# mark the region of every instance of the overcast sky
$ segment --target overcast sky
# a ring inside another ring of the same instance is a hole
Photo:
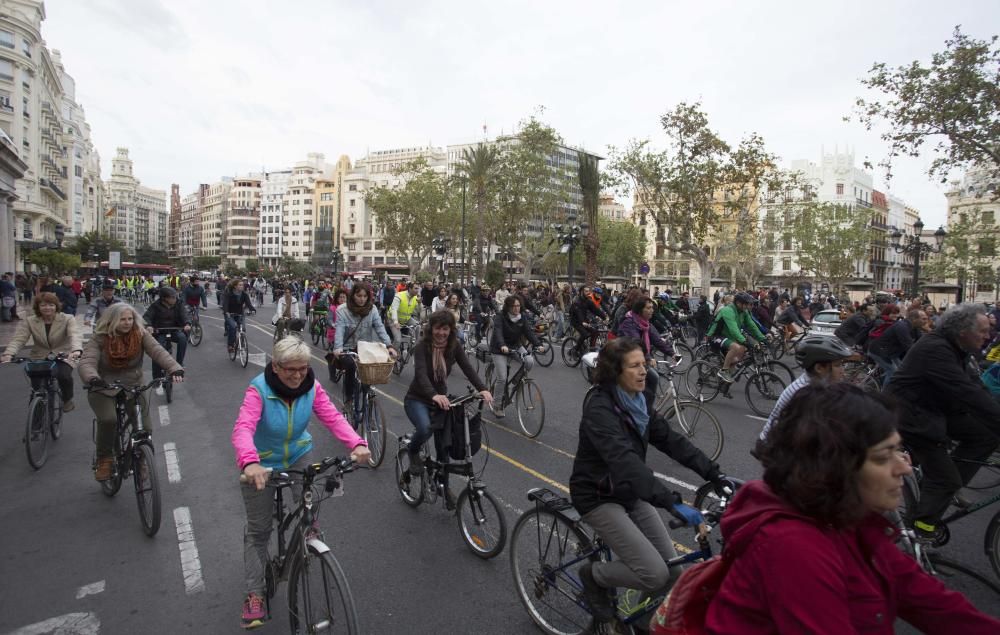
[[[143,185],[165,189],[178,182],[183,194],[225,175],[286,167],[313,151],[324,152],[331,163],[344,153],[356,160],[369,150],[469,142],[506,131],[543,105],[543,118],[569,143],[605,155],[609,144],[622,146],[633,137],[664,143],[658,117],[679,102],[701,100],[713,126],[731,144],[755,130],[785,162],[800,158],[819,161],[821,148],[854,148],[857,163],[884,158],[886,145],[859,125],[842,122],[861,90],[859,80],[876,60],[899,65],[941,51],[955,24],[974,37],[985,38],[1000,30],[1000,1],[983,1],[705,2],[505,2],[273,0],[47,0],[42,34],[50,48],[61,50],[67,71],[76,79],[78,102],[84,106],[107,178],[116,146],[128,146]],[[900,161],[889,190],[919,208],[929,227],[945,221],[943,189],[923,175],[930,157]],[[877,188],[886,190],[880,173],[875,172]]]

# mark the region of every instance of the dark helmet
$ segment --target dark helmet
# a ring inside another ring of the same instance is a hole
[[[852,356],[853,352],[837,337],[825,335],[811,335],[806,337],[798,344],[796,352],[796,359],[803,368],[808,369],[818,362],[830,362],[845,359]]]
[[[739,303],[743,303],[748,305],[752,305],[754,301],[753,296],[746,292],[741,292],[736,294],[734,298],[734,302]]]
[[[105,279],[102,284],[101,286],[102,290],[105,289],[110,289],[115,290],[116,286],[114,281],[109,279]]]
[[[177,297],[177,291],[173,287],[167,286],[163,286],[158,291],[160,298]]]

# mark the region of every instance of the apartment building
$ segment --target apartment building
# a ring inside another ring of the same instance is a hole
[[[168,219],[167,196],[165,191],[142,186],[133,173],[133,164],[127,148],[119,147],[113,160],[111,177],[105,184],[105,228],[110,236],[121,242],[129,253],[135,254],[138,249],[144,248],[167,252],[167,231]]]

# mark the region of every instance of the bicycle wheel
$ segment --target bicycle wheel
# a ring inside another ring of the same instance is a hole
[[[694,352],[686,343],[675,341],[673,346],[675,353],[681,356],[681,359],[673,369],[674,375],[683,375],[689,370],[694,360]],[[667,361],[673,361],[672,359],[668,359],[661,354],[661,357]]]
[[[561,353],[563,361],[568,367],[575,367],[581,362],[581,357],[576,349],[577,341],[573,338],[567,337],[563,342],[561,349]]]
[[[154,455],[151,447],[145,443],[141,443],[134,447],[133,478],[140,519],[144,532],[148,536],[154,536],[159,529],[161,518],[161,499],[155,467]]]
[[[371,454],[368,462],[370,467],[375,468],[380,466],[384,458],[387,433],[387,427],[384,414],[376,398],[370,394],[365,419],[363,436],[367,443]]]
[[[322,330],[320,322],[315,322],[311,329],[311,336],[313,344],[318,346],[320,341],[322,337]]]
[[[927,556],[935,571],[936,576],[949,588],[960,592],[981,611],[995,617],[1000,617],[1000,586],[988,577],[969,567],[944,557],[940,553],[931,551]]]
[[[771,360],[767,362],[767,370],[775,374],[787,385],[795,381],[796,377],[795,373],[788,365],[778,361]]]
[[[234,344],[231,350],[229,350],[229,357],[231,361],[235,361],[238,353],[238,335],[237,340]]]
[[[200,324],[196,322],[192,324],[191,330],[189,334],[189,343],[195,347],[199,346],[202,340],[203,334],[203,330]]]
[[[40,469],[44,464],[47,458],[48,428],[48,420],[47,405],[45,397],[38,395],[33,397],[29,405],[26,423],[24,440],[27,458],[30,465],[36,470]]]
[[[545,405],[541,391],[532,379],[524,379],[516,394],[516,405],[519,424],[527,437],[534,438],[539,435],[544,425],[545,413]]]
[[[563,563],[573,560],[592,548],[590,541],[582,530],[545,509],[535,508],[523,513],[514,526],[511,537],[510,566],[518,596],[531,618],[539,628],[549,635],[578,635],[586,632],[592,620],[591,614],[584,608],[583,587],[575,570],[564,568]]]
[[[320,633],[351,634],[360,632],[354,601],[342,568],[327,546],[314,538],[308,542],[293,564],[289,579],[288,598],[291,633]]]
[[[238,344],[237,348],[241,366],[246,369],[248,363],[248,359],[249,353],[247,339],[244,333],[241,331],[238,336]]]
[[[706,407],[696,402],[683,400],[679,400],[667,410],[665,417],[670,425],[704,453],[713,461],[720,457],[724,442],[724,433],[720,423],[715,415]]]
[[[51,416],[49,420],[49,427],[51,436],[53,440],[57,440],[61,437],[62,431],[61,425],[63,413],[63,404],[61,396],[58,389],[50,391],[48,399],[51,405]]]
[[[549,367],[554,361],[554,349],[551,340],[548,336],[543,336],[540,340],[543,348],[541,353],[534,353],[534,358],[538,364],[544,367]]]
[[[777,374],[767,371],[758,373],[749,375],[745,388],[746,399],[750,407],[758,416],[765,417],[769,416],[774,406],[786,385]]]
[[[466,544],[474,555],[483,559],[493,558],[501,552],[506,543],[507,531],[504,513],[493,495],[485,489],[478,489],[470,483],[459,495],[456,505],[459,530]]]
[[[396,456],[396,481],[401,497],[406,504],[412,507],[417,507],[423,502],[424,494],[424,481],[426,477],[426,472],[422,472],[418,478],[409,474],[410,458],[408,446],[401,444]]]
[[[116,495],[121,486],[124,472],[125,472],[123,463],[120,459],[124,454],[122,440],[122,436],[116,432],[113,453],[113,469],[111,479],[99,483],[104,494],[109,497]]]
[[[688,394],[697,399],[707,402],[715,398],[720,390],[722,380],[717,375],[720,367],[706,360],[699,360],[692,364],[685,378],[685,383]]]
[[[986,532],[985,547],[986,553],[997,576],[1000,577],[1000,511],[991,518],[991,520]]]

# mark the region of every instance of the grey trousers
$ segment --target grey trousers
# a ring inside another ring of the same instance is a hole
[[[656,508],[644,501],[639,501],[629,514],[621,504],[605,503],[584,515],[583,520],[593,528],[614,553],[615,559],[610,562],[594,563],[592,570],[595,581],[604,588],[621,587],[640,590],[648,594],[653,594],[665,589],[675,581],[682,571],[680,567],[668,567],[666,561],[678,556],[668,531]]]
[[[268,486],[259,491],[250,484],[240,484],[245,507],[247,520],[244,535],[245,586],[248,594],[252,592],[264,597],[265,592],[265,567],[269,559],[268,546],[274,523],[274,504],[275,488]],[[289,469],[301,469],[310,463],[311,451],[291,465]],[[292,493],[294,504],[297,504],[301,496],[301,490],[295,486],[288,488]]]

